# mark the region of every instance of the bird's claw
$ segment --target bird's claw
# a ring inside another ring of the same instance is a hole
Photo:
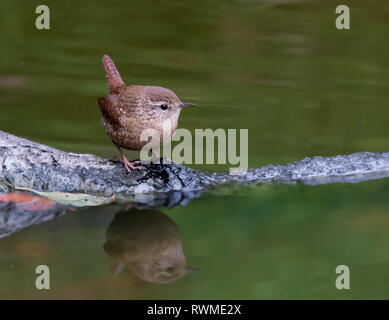
[[[144,167],[140,166],[137,166],[135,165],[140,163],[140,161],[134,161],[130,162],[127,158],[123,157],[123,162],[125,169],[129,172],[131,172],[133,170],[140,170]]]

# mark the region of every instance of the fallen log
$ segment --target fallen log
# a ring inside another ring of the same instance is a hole
[[[389,153],[380,153],[362,152],[349,155],[341,155],[333,157],[324,157],[318,156],[283,165],[268,165],[260,168],[248,169],[246,173],[241,175],[233,175],[221,172],[209,172],[193,169],[177,164],[149,164],[142,170],[129,173],[125,170],[119,160],[105,159],[89,154],[79,154],[66,152],[0,131],[0,192],[8,192],[20,188],[27,188],[39,191],[50,192],[54,191],[91,194],[107,197],[114,195],[119,199],[131,200],[136,202],[147,203],[153,206],[184,204],[191,199],[198,196],[203,191],[216,187],[234,184],[287,183],[302,183],[312,185],[341,182],[347,182],[354,183],[366,180],[385,178],[389,176]]]

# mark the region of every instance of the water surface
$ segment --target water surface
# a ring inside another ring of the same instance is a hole
[[[0,67],[0,129],[21,136],[68,151],[92,153],[111,158],[117,153],[101,126],[97,98],[106,94],[106,84],[100,58],[105,52],[113,58],[126,83],[160,85],[173,89],[183,100],[197,103],[200,107],[183,111],[179,125],[192,131],[196,128],[249,128],[249,167],[299,160],[308,156],[346,154],[361,151],[387,152],[389,83],[388,69],[389,5],[386,1],[350,1],[351,31],[339,31],[334,27],[336,1],[156,1],[48,1],[52,16],[51,31],[39,31],[34,28],[35,8],[40,3],[17,0],[0,3],[1,56]],[[69,211],[56,219],[26,228],[0,239],[0,298],[205,298],[347,298],[388,298],[389,257],[388,250],[388,179],[353,184],[337,184],[311,187],[303,185],[243,187],[206,194],[182,207],[151,209],[176,236],[169,240],[169,233],[159,228],[159,219],[139,226],[170,244],[178,253],[178,267],[167,273],[177,278],[167,284],[153,283],[133,265],[125,266],[120,274],[112,277],[110,269],[118,258],[130,260],[138,248],[162,251],[153,247],[153,240],[139,236],[132,247],[125,235],[135,227],[127,220],[115,223],[123,214],[137,210],[117,204]],[[335,287],[335,267],[342,263],[351,268],[351,291],[338,291]],[[39,264],[47,264],[51,270],[51,290],[36,291],[34,269]],[[118,242],[107,253],[107,230],[119,229]],[[192,167],[218,171],[227,170],[229,165],[197,165]],[[183,262],[200,271],[181,274]]]

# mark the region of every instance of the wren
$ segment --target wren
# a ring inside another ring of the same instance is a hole
[[[103,55],[102,60],[106,75],[109,92],[107,96],[97,100],[102,114],[102,122],[106,132],[120,153],[125,169],[128,171],[141,169],[142,167],[138,165],[140,161],[134,161],[130,162],[123,153],[122,149],[133,150],[141,150],[149,141],[141,141],[141,135],[144,130],[149,129],[156,130],[160,136],[167,134],[163,130],[164,121],[170,121],[171,130],[168,134],[170,135],[170,140],[178,126],[178,120],[181,109],[185,107],[194,106],[194,104],[182,102],[173,91],[163,87],[155,86],[132,85],[128,86],[123,82],[119,73],[112,60],[108,55]],[[160,139],[160,146],[166,143],[166,139]]]

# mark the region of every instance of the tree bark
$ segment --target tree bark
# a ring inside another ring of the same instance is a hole
[[[220,173],[200,171],[176,164],[145,165],[144,170],[128,173],[119,160],[105,159],[89,154],[79,154],[66,152],[0,131],[0,192],[11,191],[18,187],[33,189],[39,191],[55,191],[90,194],[104,196],[110,196],[115,195],[120,198],[158,205],[171,205],[182,204],[197,196],[204,190],[229,184],[296,183],[300,182],[311,185],[340,182],[349,182],[353,183],[366,180],[383,178],[389,176],[389,153],[374,153],[366,152],[330,157],[323,157],[319,156],[284,165],[269,165],[261,168],[249,169],[244,175],[236,176],[226,173]]]

